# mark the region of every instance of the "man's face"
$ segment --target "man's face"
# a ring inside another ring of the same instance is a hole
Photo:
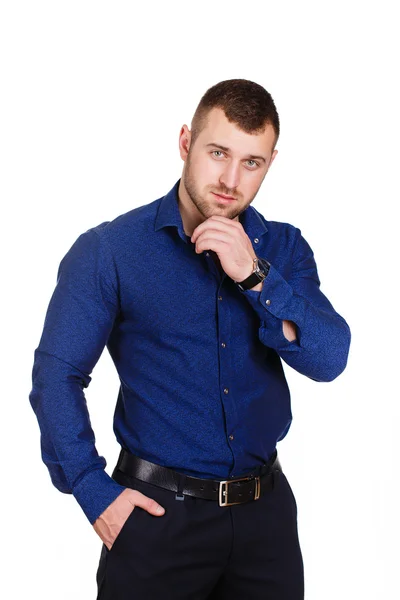
[[[270,166],[278,150],[272,151],[275,135],[272,125],[268,124],[261,134],[249,134],[242,131],[234,124],[228,121],[222,109],[214,108],[208,114],[207,125],[200,133],[194,144],[189,147],[189,152],[185,152],[185,135],[188,143],[190,139],[190,132],[185,125],[182,129],[180,141],[181,155],[185,162],[182,177],[183,184],[190,199],[204,219],[217,214],[233,220],[252,203]],[[225,200],[216,194],[221,194],[234,198]]]

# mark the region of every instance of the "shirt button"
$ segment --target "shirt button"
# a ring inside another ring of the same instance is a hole
[[[259,242],[259,239],[258,238],[254,238],[254,242],[257,243]]]
[[[268,299],[265,301],[267,303],[265,304],[269,306],[271,303],[271,301],[272,300]]]
[[[207,252],[204,254],[208,257],[209,256],[209,252]]]
[[[227,345],[223,342],[222,341],[221,345],[224,349],[226,346]]]
[[[224,388],[224,390],[223,390],[225,394],[228,394],[229,390],[228,388]]]
[[[229,439],[232,441],[234,438],[235,437],[231,434],[230,436],[229,434]]]
[[[218,300],[222,300],[222,296],[218,296]]]

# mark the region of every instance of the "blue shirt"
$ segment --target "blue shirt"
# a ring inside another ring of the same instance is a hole
[[[91,380],[90,375],[106,345],[120,378],[113,428],[119,444],[133,454],[181,472],[203,478],[228,479],[256,470],[272,455],[277,443],[286,436],[292,420],[289,391],[280,359],[315,381],[332,381],[346,366],[351,334],[348,325],[322,293],[312,250],[296,226],[267,220],[251,205],[239,215],[240,221],[257,254],[272,264],[261,291],[243,290],[219,268],[209,252],[198,253],[184,229],[178,205],[179,179],[167,195],[91,228],[78,236],[59,264],[56,286],[50,299],[39,344],[34,353],[30,402],[40,425],[42,458],[49,470],[53,484],[61,491],[75,496],[91,524],[124,489],[105,472],[106,460],[97,453],[84,393]],[[294,321],[299,338],[291,343],[282,334],[282,319]]]

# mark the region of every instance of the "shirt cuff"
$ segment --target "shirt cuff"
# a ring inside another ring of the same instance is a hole
[[[301,348],[299,336],[300,336],[300,327],[303,322],[304,307],[298,302],[298,298],[294,294],[292,288],[276,269],[271,265],[267,277],[263,280],[262,291],[248,290],[239,290],[244,295],[259,317],[261,321],[260,333],[262,333],[262,341],[267,345],[277,350],[298,350]],[[282,322],[284,320],[293,321],[297,326],[297,340],[290,341],[284,336]]]
[[[95,469],[91,471],[74,486],[72,492],[92,526],[96,520],[104,511],[126,488],[115,481],[102,469]]]

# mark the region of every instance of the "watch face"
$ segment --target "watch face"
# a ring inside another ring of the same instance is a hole
[[[265,275],[265,276],[267,275],[269,271],[270,263],[264,259],[260,258],[258,260],[258,267]]]

